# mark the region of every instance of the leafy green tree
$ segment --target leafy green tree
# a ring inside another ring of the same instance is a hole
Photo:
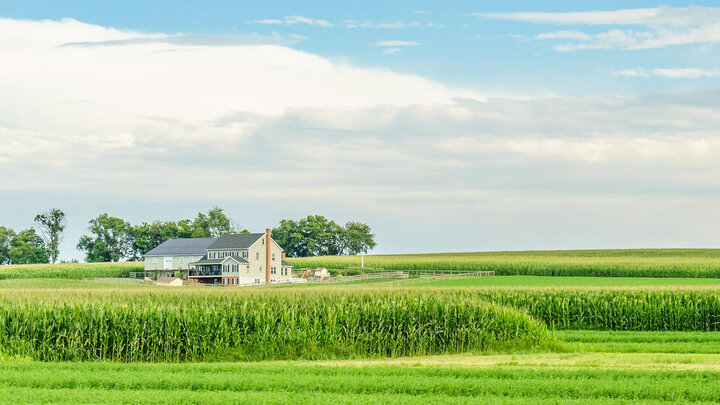
[[[180,230],[176,222],[169,221],[167,222],[155,221],[151,223],[144,222],[140,225],[129,228],[131,248],[131,252],[129,260],[133,261],[138,260],[143,260],[143,255],[168,239],[180,237]]]
[[[44,240],[37,234],[33,228],[31,228],[20,232],[12,238],[10,245],[10,249],[8,253],[11,263],[17,264],[49,263],[51,252],[46,246]]]
[[[211,237],[216,238],[224,234],[231,233],[234,231],[229,218],[224,213],[222,208],[214,207],[206,213],[199,212],[192,224],[192,237]]]
[[[279,226],[272,229],[272,237],[284,250],[287,256],[292,257],[303,257],[305,252],[304,243],[304,236],[300,229],[297,221],[289,219],[284,219],[280,221]]]
[[[119,218],[109,216],[106,212],[94,219],[90,220],[88,229],[91,235],[83,235],[80,239],[77,245],[78,249],[86,252],[86,262],[115,262],[132,255],[131,252],[131,225],[127,222]]]
[[[34,220],[47,247],[50,252],[52,264],[56,262],[59,252],[59,245],[62,240],[62,232],[64,231],[66,224],[65,212],[54,208],[44,213],[36,215]]]
[[[366,253],[377,245],[374,239],[374,235],[371,231],[369,225],[363,223],[350,221],[346,223],[344,231],[344,247],[347,254],[352,254]]]
[[[4,264],[8,264],[11,262],[10,258],[9,253],[12,247],[11,244],[14,237],[16,236],[14,231],[12,229],[0,226],[0,265]]]
[[[357,222],[348,222],[344,228],[321,215],[311,215],[297,221],[287,219],[281,220],[279,226],[272,230],[272,237],[284,250],[289,257],[299,257],[308,256],[353,254],[367,251],[375,246],[374,237],[368,225]]]

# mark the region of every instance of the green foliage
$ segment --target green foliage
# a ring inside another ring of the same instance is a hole
[[[144,222],[140,225],[131,227],[129,232],[131,241],[130,253],[126,259],[133,261],[143,260],[143,255],[167,240],[172,238],[217,237],[227,233],[238,232],[231,224],[230,220],[223,212],[222,208],[214,207],[206,213],[198,213],[197,217],[192,221],[186,219],[175,222],[171,221],[164,222],[156,221],[150,223]],[[249,233],[244,228],[240,233]]]
[[[16,264],[48,263],[50,259],[50,252],[41,237],[37,235],[34,229],[30,228],[22,231],[13,237],[10,243],[10,248],[8,255],[11,263]]]
[[[202,238],[203,237],[211,237],[216,238],[224,234],[230,233],[234,232],[230,219],[224,214],[223,209],[218,207],[214,207],[206,213],[199,212],[192,224],[192,237]]]
[[[497,275],[571,276],[648,277],[697,277],[720,278],[720,249],[646,249],[641,250],[590,250],[556,251],[494,252],[479,252],[393,255],[365,255],[365,268],[381,268],[387,270],[420,270],[495,271]],[[288,259],[297,268],[310,267],[323,267],[337,269],[360,266],[360,256],[328,256],[326,257],[305,257]]]
[[[52,263],[56,263],[59,252],[59,245],[62,240],[62,233],[64,230],[66,225],[65,212],[54,208],[44,213],[36,215],[34,220],[39,228],[46,246],[50,252],[51,260]]]
[[[0,265],[8,264],[11,262],[9,254],[10,252],[12,239],[15,237],[15,233],[12,229],[0,226]]]
[[[132,227],[130,232],[131,244],[131,253],[128,260],[135,261],[142,260],[144,254],[156,247],[168,239],[177,238],[191,237],[192,232],[187,233],[175,222],[169,221],[167,222],[155,221],[151,223],[144,222],[140,225]]]
[[[285,219],[280,221],[280,225],[272,230],[272,238],[280,245],[289,257],[298,257],[353,254],[366,252],[375,246],[374,237],[368,225],[357,222],[349,222],[343,227],[321,215],[310,215],[297,221]]]
[[[92,235],[85,235],[81,237],[77,245],[78,249],[86,252],[86,262],[116,262],[127,256],[131,249],[131,225],[127,222],[119,218],[109,216],[106,212],[89,221],[89,225],[88,229]]]
[[[485,303],[473,298],[438,294],[413,294],[401,292],[336,292],[326,291],[307,293],[285,290],[279,293],[267,291],[263,294],[189,294],[161,293],[128,295],[99,292],[92,294],[69,294],[58,297],[16,295],[9,291],[0,300],[0,336],[6,354],[26,355],[43,360],[189,361],[207,359],[257,359],[403,356],[463,352],[511,346],[538,347],[549,342],[549,334],[544,326],[515,310]]]

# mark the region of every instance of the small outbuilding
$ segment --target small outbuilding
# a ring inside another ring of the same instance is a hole
[[[173,277],[159,277],[156,282],[155,284],[161,286],[169,286],[178,287],[183,285],[183,280],[179,278]]]

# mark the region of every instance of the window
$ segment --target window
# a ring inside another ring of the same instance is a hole
[[[246,268],[246,273],[249,273],[250,271],[249,266],[245,266]]]
[[[183,256],[182,258],[181,256],[179,260],[180,264],[183,264],[184,260]]]
[[[248,257],[248,252],[249,251],[245,250],[243,251],[242,252],[242,257],[247,259]]]
[[[276,254],[272,253],[272,261],[275,261],[275,255]]]
[[[224,284],[227,285],[229,284],[229,279],[227,278],[222,279],[224,280]]]
[[[256,252],[256,260],[259,260],[259,252]]]

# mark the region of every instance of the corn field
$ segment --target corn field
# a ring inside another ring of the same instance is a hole
[[[70,294],[61,297],[47,298],[40,295],[10,296],[0,298],[0,349],[7,354],[27,356],[41,360],[100,360],[166,362],[216,360],[406,356],[475,351],[508,345],[530,347],[542,346],[550,337],[546,327],[517,310],[488,303],[471,296],[465,297],[443,294],[412,294],[405,292],[322,292],[307,293],[225,294],[181,294],[156,292],[151,294],[120,294],[116,293]]]
[[[565,289],[492,289],[474,290],[471,294],[483,300],[521,309],[550,326],[563,329],[631,330],[636,331],[720,331],[720,291],[708,289],[608,289],[569,288]]]

